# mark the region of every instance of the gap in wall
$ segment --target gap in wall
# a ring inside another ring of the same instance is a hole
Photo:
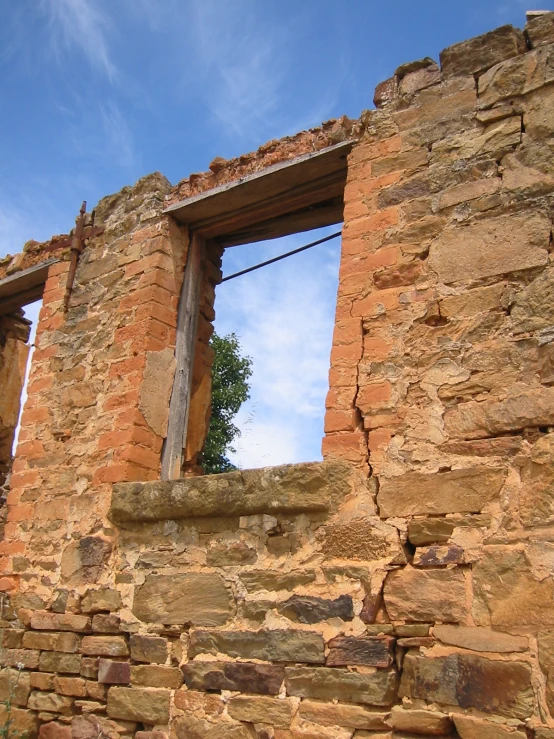
[[[14,436],[12,451],[12,455],[15,456],[18,439],[21,423],[21,417],[27,396],[27,389],[32,361],[35,348],[35,341],[39,315],[40,310],[42,306],[42,299],[23,306],[24,315],[27,320],[31,321],[31,330],[28,343],[30,348],[26,369],[25,378],[22,390],[19,416]]]
[[[235,421],[242,434],[235,442],[236,454],[230,454],[231,461],[242,469],[320,460],[331,345],[335,311],[341,240],[338,238],[217,286],[215,331],[221,336],[234,332],[241,343],[242,354],[252,358],[251,397],[242,407]],[[339,224],[281,238],[227,248],[223,257],[223,273],[224,277],[340,230]]]

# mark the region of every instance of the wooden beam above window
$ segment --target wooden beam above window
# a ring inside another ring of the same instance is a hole
[[[342,221],[343,197],[347,171],[347,157],[354,142],[347,141],[267,168],[184,200],[170,207],[165,211],[206,239],[213,239],[224,246],[228,246],[274,238],[311,229],[335,224]]]
[[[34,266],[16,273],[0,280],[0,315],[4,315],[35,301],[41,299],[43,292],[45,283],[47,279],[49,267],[60,260],[53,258]]]

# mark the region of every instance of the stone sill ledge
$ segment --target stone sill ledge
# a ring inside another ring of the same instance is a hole
[[[140,523],[206,517],[233,517],[260,514],[275,514],[326,513],[351,491],[352,468],[341,463],[331,462],[315,462],[280,466],[180,479],[166,482],[156,481],[141,483],[120,483],[113,486],[109,518],[116,524],[131,522]]]

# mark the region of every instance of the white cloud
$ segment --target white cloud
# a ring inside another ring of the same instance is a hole
[[[324,401],[328,386],[329,359],[333,329],[340,241],[336,240],[224,284],[218,288],[216,302],[216,330],[221,334],[237,332],[243,353],[252,357],[251,399],[240,412],[236,422],[244,436],[236,442],[237,453],[233,458],[242,468],[320,459],[320,443],[323,431]],[[272,242],[228,249],[224,258],[224,273],[228,274],[313,240],[311,232]]]
[[[116,80],[117,70],[112,60],[108,47],[107,34],[110,24],[107,16],[100,8],[97,0],[42,0],[42,7],[47,13],[50,25],[51,35],[50,39],[52,52],[59,58],[62,47],[76,46],[88,59],[92,66],[106,74],[110,81]]]

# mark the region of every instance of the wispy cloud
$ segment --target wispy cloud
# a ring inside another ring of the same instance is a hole
[[[87,58],[93,67],[106,74],[110,81],[114,81],[117,76],[117,69],[110,54],[107,38],[107,33],[110,27],[109,17],[101,10],[96,0],[41,0],[43,10],[47,13],[51,34],[50,39],[52,52],[59,58],[64,47],[77,47]]]

